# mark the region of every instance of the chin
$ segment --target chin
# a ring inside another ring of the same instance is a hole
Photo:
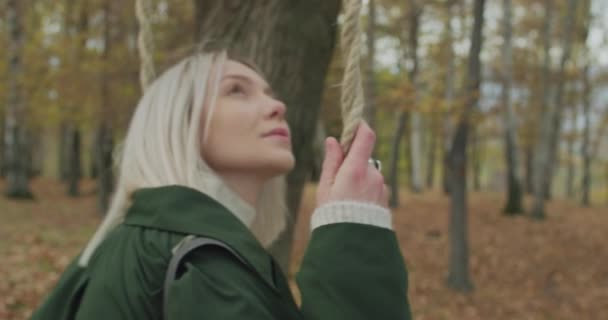
[[[277,176],[286,174],[290,172],[295,166],[295,160],[292,154],[290,153],[287,155],[284,154],[276,157],[270,161],[269,170],[273,176]]]

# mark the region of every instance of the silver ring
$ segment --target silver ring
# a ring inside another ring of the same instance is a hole
[[[382,168],[382,166],[381,161],[376,159],[370,158],[368,161],[369,164],[373,165],[376,169],[380,171]]]

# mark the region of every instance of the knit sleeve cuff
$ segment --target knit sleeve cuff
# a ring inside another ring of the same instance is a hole
[[[337,223],[354,223],[370,225],[384,228],[392,230],[392,215],[389,210],[376,204],[353,201],[337,201],[322,205],[315,210],[311,218],[311,231],[321,226]]]

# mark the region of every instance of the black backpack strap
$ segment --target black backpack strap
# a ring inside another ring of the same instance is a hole
[[[173,255],[169,263],[164,282],[163,299],[163,311],[164,315],[163,319],[168,320],[168,295],[170,287],[177,276],[177,270],[182,259],[191,252],[203,246],[217,246],[225,249],[245,264],[249,265],[237,252],[225,243],[215,239],[203,237],[186,236],[173,250]]]

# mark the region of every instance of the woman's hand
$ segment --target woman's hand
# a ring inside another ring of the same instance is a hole
[[[359,126],[348,155],[344,156],[341,147],[336,139],[332,137],[327,138],[325,142],[326,152],[317,192],[317,207],[333,201],[357,201],[376,204],[388,208],[388,191],[381,173],[372,165],[368,161],[371,156],[375,142],[375,132],[363,121]]]

